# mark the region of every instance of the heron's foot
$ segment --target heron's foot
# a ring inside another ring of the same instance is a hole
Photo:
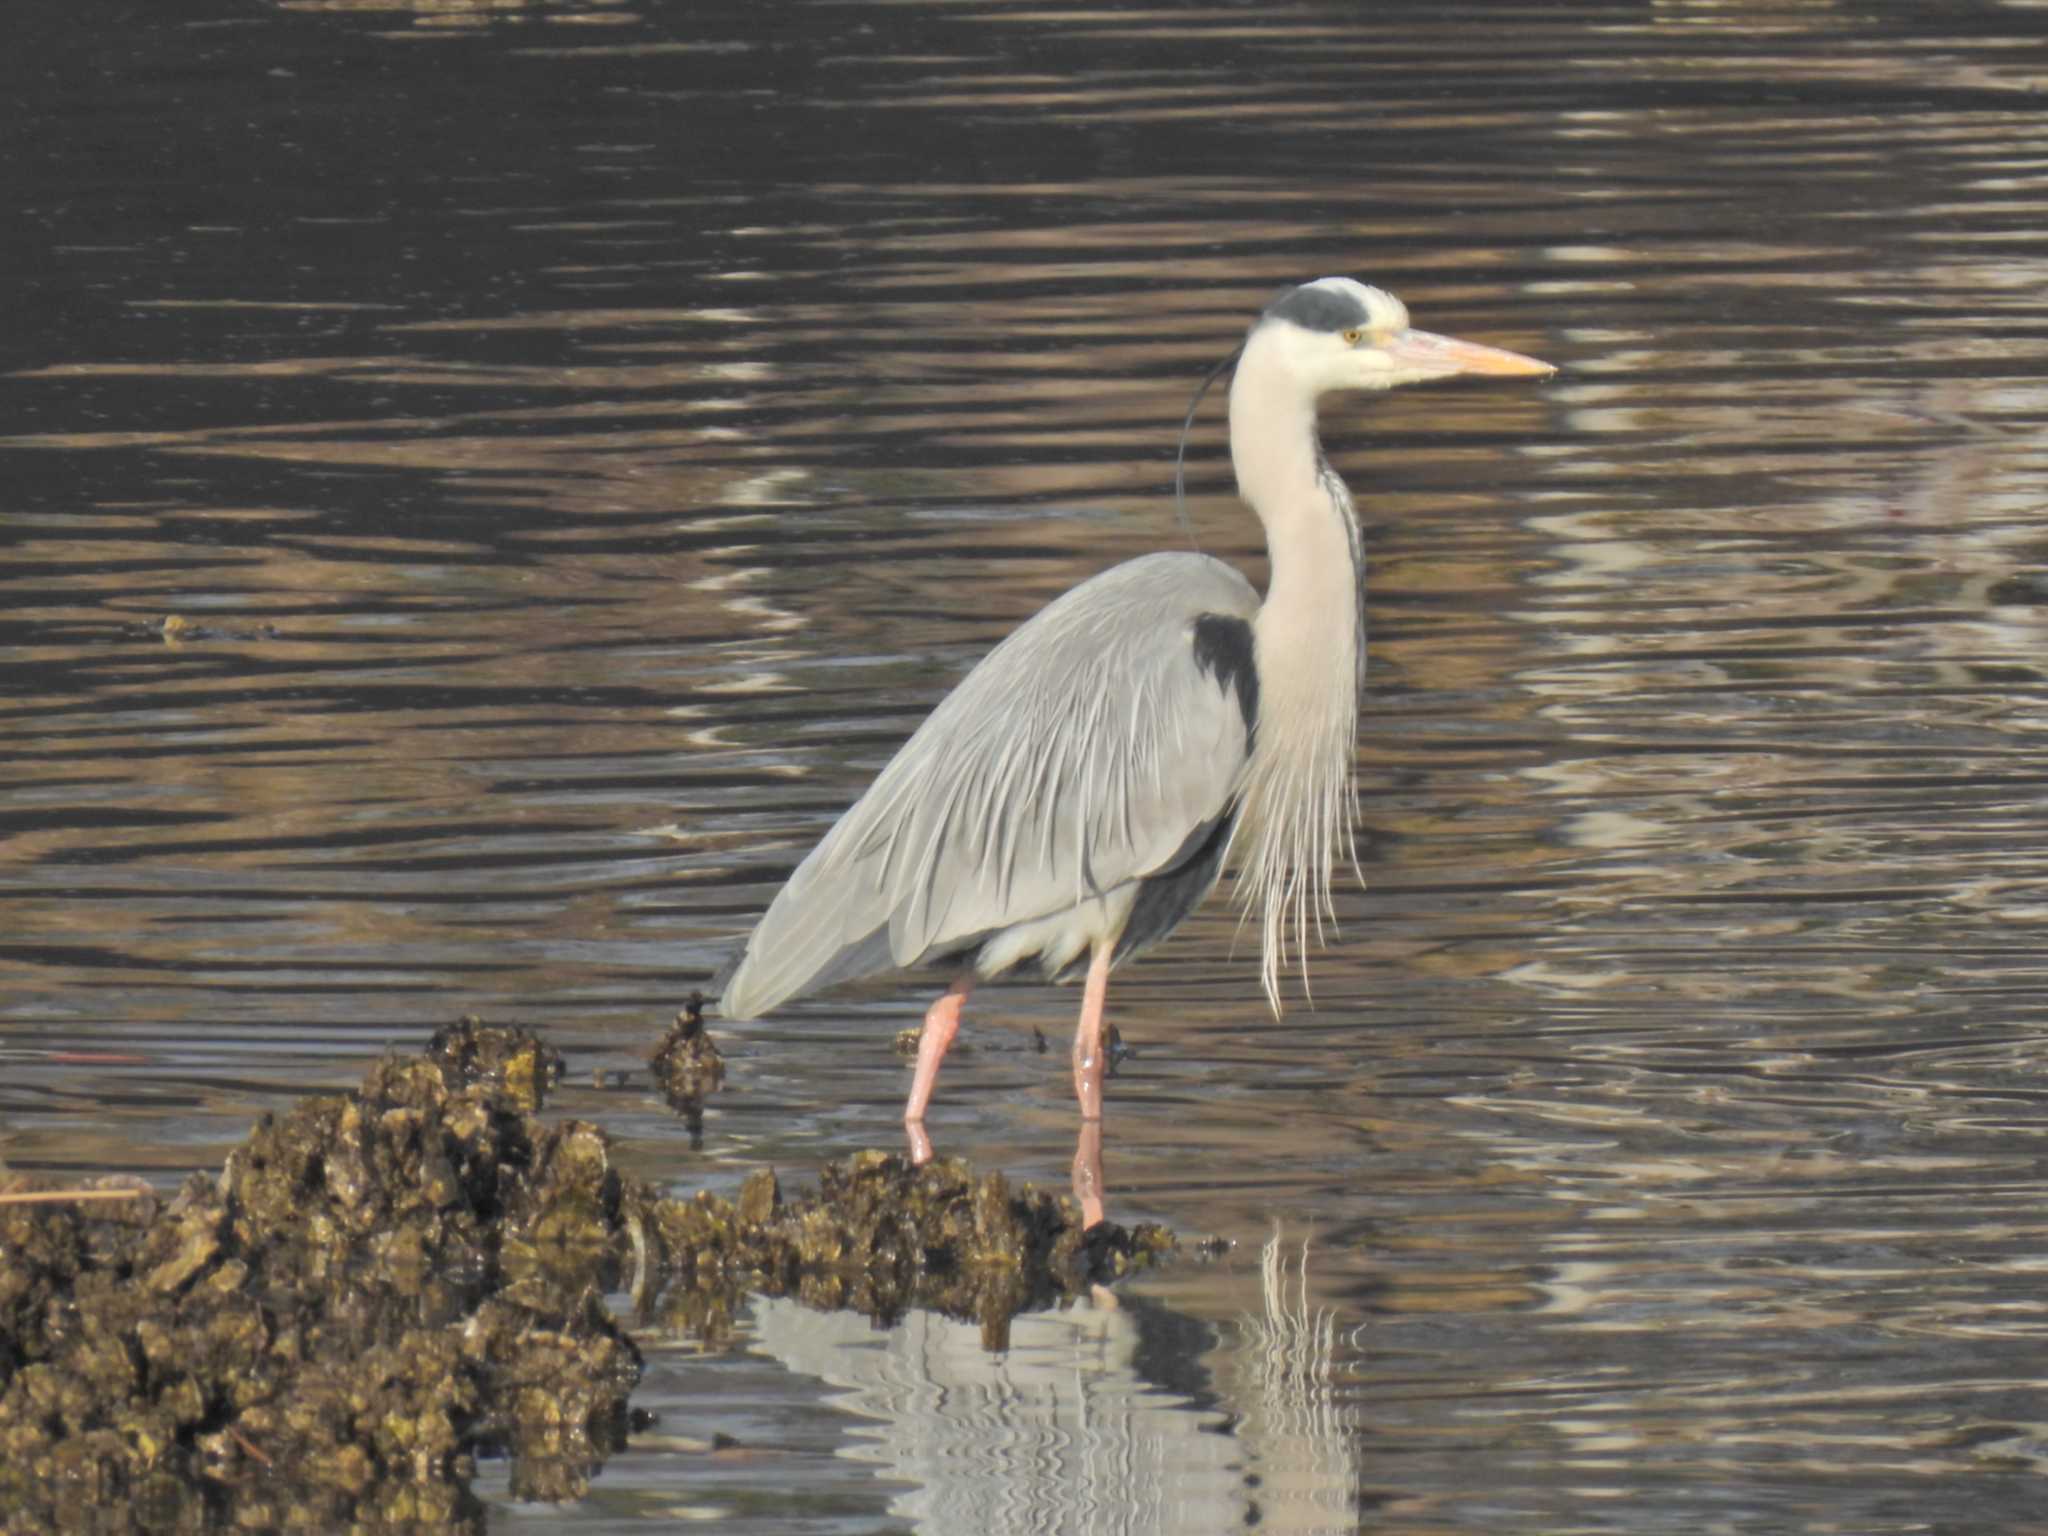
[[[909,1161],[913,1167],[920,1167],[930,1162],[934,1155],[933,1146],[921,1118],[915,1120],[906,1118],[905,1124]]]

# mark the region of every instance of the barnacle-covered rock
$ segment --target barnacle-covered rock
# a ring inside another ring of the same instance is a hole
[[[746,1292],[795,1296],[814,1308],[855,1309],[887,1323],[915,1306],[978,1322],[989,1348],[1006,1347],[1010,1316],[1070,1299],[1095,1283],[1151,1262],[1174,1245],[1171,1234],[1153,1225],[1127,1229],[1105,1222],[1085,1231],[1072,1201],[1028,1187],[1016,1191],[1001,1172],[979,1174],[959,1159],[939,1159],[915,1168],[899,1155],[868,1150],[823,1166],[817,1195],[788,1201],[771,1171],[759,1170],[743,1184],[735,1203],[703,1192],[686,1200],[651,1200],[643,1213],[667,1260],[668,1289],[652,1307],[668,1326],[714,1340],[725,1334]]]
[[[772,1170],[751,1174],[732,1201],[707,1192],[674,1199],[620,1173],[603,1130],[579,1120],[546,1125],[535,1117],[561,1059],[534,1036],[465,1020],[437,1034],[425,1054],[381,1059],[356,1090],[262,1117],[215,1178],[192,1177],[167,1205],[0,1205],[0,1531],[481,1531],[483,1510],[469,1488],[477,1455],[509,1455],[515,1495],[528,1500],[574,1499],[625,1438],[641,1357],[600,1299],[627,1281],[645,1313],[710,1342],[727,1338],[750,1289],[891,1320],[918,1306],[977,1321],[989,1348],[1004,1348],[1015,1311],[1054,1304],[1171,1246],[1160,1228],[1082,1227],[1072,1203],[947,1158],[914,1168],[902,1156],[870,1151],[824,1166],[815,1195],[789,1199]]]
[[[561,1061],[532,1035],[464,1022],[438,1034],[426,1055],[380,1060],[356,1093],[310,1100],[286,1116],[264,1116],[214,1180],[194,1178],[146,1228],[56,1205],[0,1207],[0,1530],[481,1530],[482,1509],[468,1487],[479,1449],[537,1458],[514,1478],[535,1497],[574,1496],[620,1440],[639,1357],[592,1289],[617,1247],[619,1186],[602,1133],[587,1125],[544,1126],[532,1117]]]
[[[526,1029],[487,1026],[473,1014],[435,1033],[427,1047],[424,1061],[435,1067],[450,1090],[458,1091],[481,1085],[496,1089],[496,1095],[525,1113],[539,1113],[547,1093],[561,1078],[565,1067],[560,1054]]]

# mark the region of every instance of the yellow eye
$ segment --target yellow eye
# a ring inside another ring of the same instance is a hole
[[[1342,338],[1347,345],[1355,346],[1360,342],[1364,334],[1363,330],[1358,328],[1346,329],[1342,334]]]

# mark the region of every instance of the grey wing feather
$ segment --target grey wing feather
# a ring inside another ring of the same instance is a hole
[[[724,988],[720,1011],[732,1019],[752,1018],[812,988],[943,954],[996,930],[1050,915],[1171,864],[1194,831],[1220,816],[1235,792],[1248,747],[1249,723],[1228,683],[1196,662],[1194,623],[1208,613],[1249,620],[1259,606],[1255,591],[1236,569],[1204,555],[1160,552],[1118,566],[1065,593],[996,647],[931,714],[870,787],[796,870],[748,941]]]

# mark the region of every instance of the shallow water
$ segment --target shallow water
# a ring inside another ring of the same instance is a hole
[[[1346,888],[1309,1008],[1271,1020],[1222,900],[1112,990],[1130,1060],[1109,1104],[1111,1212],[1234,1240],[1232,1256],[1126,1288],[1118,1306],[1042,1319],[1000,1360],[934,1319],[894,1336],[764,1308],[738,1354],[654,1340],[640,1401],[663,1421],[551,1526],[625,1530],[694,1513],[755,1531],[958,1529],[955,1510],[1003,1508],[999,1528],[1689,1532],[2031,1528],[2043,1497],[2044,1004],[2048,1004],[2048,457],[2048,246],[2048,46],[2038,8],[1608,3],[1057,9],[934,3],[754,7],[196,0],[109,15],[22,8],[25,117],[5,208],[14,317],[1,351],[0,1157],[44,1175],[140,1170],[164,1182],[217,1161],[260,1110],[356,1081],[367,1058],[466,1011],[543,1026],[575,1069],[557,1109],[604,1123],[635,1169],[689,1189],[894,1140],[916,991],[870,988],[723,1034],[733,1071],[698,1150],[632,1069],[781,876],[959,673],[1048,597],[1122,556],[1187,542],[1169,496],[1173,439],[1192,384],[1282,283],[1342,271],[1394,288],[1424,323],[1558,362],[1553,384],[1419,389],[1334,414],[1325,435],[1370,520],[1372,666],[1360,761],[1365,889]],[[980,998],[931,1122],[941,1148],[1057,1185],[1071,1153],[1067,992],[1021,986]],[[1260,575],[1257,529],[1234,502],[1213,401],[1191,448],[1192,536]]]

